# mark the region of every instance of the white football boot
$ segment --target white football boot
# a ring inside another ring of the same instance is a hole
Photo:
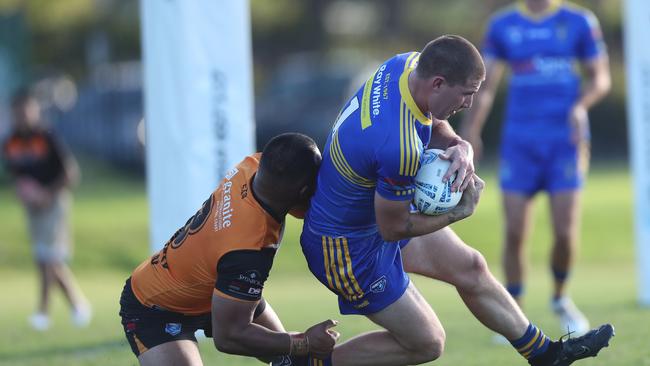
[[[48,315],[44,313],[38,312],[31,315],[28,319],[29,323],[33,329],[34,329],[41,332],[48,330],[50,326],[50,319]]]
[[[71,315],[72,322],[76,327],[83,328],[87,327],[89,325],[92,318],[92,308],[90,304],[85,302],[73,309]]]

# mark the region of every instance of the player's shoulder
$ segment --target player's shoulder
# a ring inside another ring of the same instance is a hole
[[[379,65],[364,86],[358,102],[359,116],[361,123],[353,127],[356,132],[362,132],[372,146],[378,146],[377,143],[381,143],[390,135],[399,134],[399,124],[394,121],[400,119],[400,106],[403,100],[402,91],[403,75],[411,68],[416,66],[419,52],[408,52],[395,55]],[[356,145],[362,141],[355,141]]]
[[[234,176],[241,171],[242,173],[240,176],[250,177],[256,172],[259,167],[260,162],[262,153],[258,152],[247,156],[242,160],[236,166],[226,173],[226,178],[229,179]]]
[[[396,54],[382,63],[377,69],[377,72],[389,72],[402,71],[412,66],[414,66],[417,61],[418,55],[419,57],[419,52],[415,51]]]
[[[579,5],[569,2],[564,2],[562,6],[561,10],[565,17],[568,18],[569,22],[576,24],[581,24],[589,28],[598,28],[598,19],[594,13],[591,10]]]
[[[595,17],[594,13],[590,9],[571,2],[565,1],[561,6],[561,11],[570,16],[587,19]]]

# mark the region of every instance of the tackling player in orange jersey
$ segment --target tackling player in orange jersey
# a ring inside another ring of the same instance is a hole
[[[194,333],[200,328],[213,338],[216,348],[223,352],[255,357],[276,362],[289,355],[307,358],[308,354],[321,355],[330,353],[339,335],[331,329],[337,323],[331,319],[312,326],[303,333],[286,332],[276,314],[262,296],[263,286],[269,274],[275,254],[281,242],[285,216],[291,210],[301,209],[313,193],[321,155],[314,141],[305,135],[290,133],[277,136],[266,145],[263,152],[249,156],[230,171],[193,217],[171,237],[162,250],[140,264],[126,282],[120,301],[122,322],[127,339],[141,365],[202,365]]]

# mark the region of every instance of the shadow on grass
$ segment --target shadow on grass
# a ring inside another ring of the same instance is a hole
[[[123,339],[113,339],[92,344],[69,346],[53,346],[46,348],[31,350],[25,350],[18,352],[12,352],[0,353],[0,359],[2,362],[21,361],[26,361],[56,357],[85,358],[97,355],[117,349],[128,349],[128,343]]]

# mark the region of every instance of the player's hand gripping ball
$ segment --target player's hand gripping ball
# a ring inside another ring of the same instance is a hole
[[[415,179],[416,190],[415,191],[414,202],[419,212],[429,215],[438,215],[447,212],[458,204],[462,196],[462,192],[451,192],[451,186],[456,177],[456,173],[444,184],[441,179],[445,175],[451,163],[438,157],[445,151],[437,149],[429,149],[424,151],[421,160],[421,164]]]

